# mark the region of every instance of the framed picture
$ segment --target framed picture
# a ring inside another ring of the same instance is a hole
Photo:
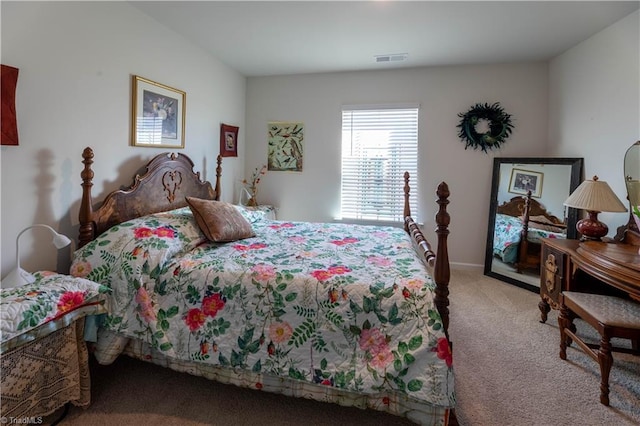
[[[177,89],[134,75],[132,87],[132,146],[145,147],[184,148],[185,136],[186,93]]]
[[[304,125],[298,122],[293,123],[285,122],[268,122],[268,171],[293,171],[302,172],[303,157]]]
[[[237,151],[238,135],[239,127],[221,124],[220,135],[220,155],[223,157],[237,157]]]
[[[508,191],[512,193],[526,195],[529,190],[531,191],[533,197],[540,198],[542,193],[543,173],[532,171],[522,170],[513,168],[511,172],[510,182]]]

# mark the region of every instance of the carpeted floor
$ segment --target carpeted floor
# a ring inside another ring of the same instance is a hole
[[[614,354],[614,365],[611,375],[611,407],[605,407],[599,403],[599,366],[578,349],[569,348],[567,362],[559,359],[557,313],[552,311],[546,324],[539,323],[538,295],[473,271],[452,271],[450,332],[453,343],[458,404],[457,417],[462,426],[640,425],[640,357]],[[178,425],[182,426],[201,425],[409,425],[408,421],[381,413],[292,398],[224,385],[122,357],[111,366],[92,366],[92,405],[87,409],[73,407],[61,425]],[[579,334],[588,327],[577,322]]]

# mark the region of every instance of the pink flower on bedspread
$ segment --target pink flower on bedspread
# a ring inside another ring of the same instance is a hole
[[[443,338],[438,339],[436,347],[431,350],[437,352],[438,358],[443,359],[446,363],[447,367],[452,367],[452,355],[450,347],[448,340],[444,336]]]
[[[331,278],[333,275],[332,273],[326,270],[316,270],[311,272],[311,275],[319,281],[325,281]]]
[[[385,336],[381,333],[379,329],[375,328],[369,329],[363,329],[360,334],[359,343],[361,349],[365,350],[369,350],[373,352],[378,352],[381,348],[388,347]]]
[[[301,236],[293,236],[288,238],[290,242],[300,244],[305,242],[306,240],[307,239]]]
[[[347,244],[354,243],[360,241],[356,238],[350,237],[348,237],[341,240],[334,240],[330,242],[338,246],[342,246]]]
[[[400,284],[411,290],[415,292],[422,290],[425,284],[425,281],[421,279],[417,278],[413,278],[409,279],[402,279]]]
[[[254,280],[265,283],[270,280],[275,278],[276,276],[275,268],[272,266],[261,264],[255,265],[252,269],[254,276]]]
[[[137,291],[135,297],[135,301],[140,305],[150,305],[151,303],[151,299],[145,287],[140,287]]]
[[[275,322],[270,325],[269,330],[269,336],[273,342],[278,343],[282,343],[288,341],[291,336],[293,332],[291,325],[287,322]]]
[[[388,347],[383,348],[379,351],[375,353],[372,353],[373,357],[370,363],[375,367],[381,369],[385,368],[389,363],[393,361],[394,357],[391,351]]]
[[[204,323],[205,321],[205,314],[201,310],[197,308],[192,308],[194,309],[189,310],[187,314],[184,319],[191,332],[198,330]]]
[[[154,322],[157,318],[155,312],[153,308],[152,300],[147,291],[145,287],[140,287],[136,293],[135,300],[138,304],[138,311],[140,315],[145,322],[150,323]]]
[[[234,245],[233,248],[239,251],[255,250],[262,249],[267,247],[267,245],[263,243],[254,243],[250,245],[238,244]]]
[[[379,267],[388,267],[393,265],[393,261],[390,259],[384,257],[378,256],[368,256],[367,261]]]
[[[329,267],[328,272],[335,275],[339,275],[351,272],[351,269],[345,266],[337,265],[338,266],[333,266]]]
[[[209,317],[213,318],[217,315],[218,311],[222,310],[225,305],[225,301],[223,297],[220,293],[216,293],[209,296],[204,297],[202,303],[202,312]]]
[[[285,223],[270,225],[269,228],[276,230],[283,228],[291,228],[295,227],[295,224],[288,222]]]
[[[155,230],[155,233],[158,237],[163,238],[174,238],[175,236],[175,231],[170,228],[166,227],[160,227]]]
[[[83,278],[89,275],[92,269],[91,264],[85,261],[77,261],[71,267],[70,272],[71,276]]]
[[[151,229],[147,227],[142,227],[134,229],[134,238],[139,239],[151,237],[154,235],[154,231]]]
[[[80,291],[75,292],[66,292],[62,295],[57,304],[58,311],[57,314],[58,315],[68,312],[81,305],[84,301],[84,293]]]

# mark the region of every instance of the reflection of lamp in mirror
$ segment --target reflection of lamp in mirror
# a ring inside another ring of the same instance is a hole
[[[612,190],[606,182],[598,180],[598,176],[594,176],[592,180],[586,180],[582,182],[563,204],[566,206],[586,210],[589,217],[581,220],[577,222],[576,227],[584,239],[594,240],[598,240],[607,235],[608,231],[607,225],[597,219],[598,212],[627,212],[626,208]]]
[[[47,225],[41,224],[36,224],[26,228],[20,232],[16,238],[16,266],[2,281],[2,288],[18,287],[24,285],[32,283],[35,281],[35,277],[20,267],[20,250],[19,241],[23,233],[30,229],[37,227],[42,227],[48,229],[53,236],[52,242],[58,250],[69,245],[71,241],[68,237],[55,231],[54,229]]]

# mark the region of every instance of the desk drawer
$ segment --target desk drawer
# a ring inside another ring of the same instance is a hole
[[[560,293],[566,286],[566,275],[570,272],[565,270],[568,262],[567,254],[550,246],[543,244],[541,255],[540,293],[542,298],[548,301],[554,309],[558,309],[559,297]]]

